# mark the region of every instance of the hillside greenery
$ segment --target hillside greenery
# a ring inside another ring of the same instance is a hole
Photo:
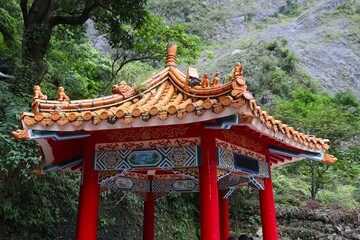
[[[360,208],[360,149],[359,145],[360,125],[360,103],[350,91],[342,91],[330,96],[327,91],[299,66],[297,56],[289,50],[286,39],[282,38],[272,41],[255,41],[254,34],[237,42],[242,51],[239,55],[219,54],[215,51],[222,42],[212,42],[211,38],[217,34],[218,29],[209,27],[209,21],[222,23],[231,10],[215,5],[207,5],[202,1],[193,0],[179,1],[150,1],[150,9],[157,9],[148,14],[135,29],[128,24],[115,25],[134,38],[133,43],[118,41],[119,35],[108,35],[111,52],[104,53],[93,47],[83,25],[70,26],[64,25],[54,27],[41,63],[41,78],[28,83],[26,78],[22,79],[19,74],[27,70],[28,66],[23,60],[22,46],[24,27],[20,6],[16,0],[0,2],[0,72],[7,75],[0,78],[0,239],[69,239],[74,238],[80,175],[71,173],[51,173],[41,177],[32,173],[39,165],[38,147],[32,141],[16,141],[10,137],[11,131],[19,128],[18,117],[21,112],[30,110],[32,91],[18,91],[19,83],[30,84],[39,84],[50,99],[56,99],[56,88],[63,85],[71,99],[90,98],[108,94],[110,85],[124,79],[130,84],[136,85],[163,66],[163,60],[166,44],[171,41],[179,45],[179,57],[182,65],[193,64],[200,56],[200,63],[215,58],[216,62],[205,66],[212,70],[222,70],[222,82],[229,81],[235,62],[241,62],[249,89],[261,105],[278,119],[307,133],[323,138],[329,138],[333,144],[329,154],[333,154],[340,160],[334,165],[330,166],[307,160],[278,168],[273,171],[273,180],[276,202],[279,212],[280,235],[285,239],[295,239],[303,234],[314,235],[315,227],[310,226],[301,228],[287,224],[287,220],[314,202],[333,212],[341,210],[336,221],[349,221],[351,214]],[[99,213],[99,239],[142,239],[142,201],[130,193],[117,191],[101,194]],[[173,194],[156,202],[156,239],[199,239],[199,211],[198,194]],[[258,193],[249,188],[244,188],[236,191],[230,198],[230,211],[232,231],[237,234],[246,233],[254,235],[260,225]],[[256,7],[250,1],[246,1],[248,5],[244,7],[244,22],[253,28],[264,29],[267,22],[252,22],[256,17]],[[290,3],[277,18],[284,20],[297,16],[307,8]],[[346,1],[335,10],[351,14],[353,21],[358,21],[358,10],[350,1]],[[109,30],[98,21],[97,29],[103,33]],[[99,13],[99,18],[107,18]]]

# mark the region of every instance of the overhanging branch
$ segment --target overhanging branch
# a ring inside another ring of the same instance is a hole
[[[80,15],[74,16],[53,16],[49,21],[49,25],[51,28],[57,25],[63,24],[70,25],[77,25],[85,23],[90,17],[92,11],[99,6],[98,2],[96,1],[91,1],[89,0],[88,2],[87,0],[84,8]]]

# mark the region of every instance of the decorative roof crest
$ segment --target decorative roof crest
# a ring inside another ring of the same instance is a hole
[[[125,98],[127,98],[135,95],[136,93],[135,89],[127,84],[125,81],[121,81],[119,84],[115,85],[112,86],[112,93],[115,94],[120,94]]]
[[[58,86],[58,101],[70,101],[70,99],[67,95],[64,90],[64,87],[60,86],[59,88]]]
[[[176,44],[172,43],[169,43],[167,47],[167,53],[166,62],[166,66],[176,66],[176,52],[177,48]]]
[[[39,99],[42,100],[47,100],[47,96],[43,94],[39,85],[35,85],[33,88],[34,95],[33,100]]]

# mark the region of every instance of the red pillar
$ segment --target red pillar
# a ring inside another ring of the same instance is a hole
[[[96,240],[97,236],[98,214],[99,195],[100,191],[100,187],[98,183],[98,171],[94,171],[93,169],[95,146],[89,139],[85,145],[83,157],[82,182],[80,188],[77,222],[76,237],[77,240]]]
[[[209,129],[207,133],[202,135],[201,140],[201,156],[202,154],[201,163],[199,169],[200,198],[200,220],[201,240],[220,240],[219,221],[219,211],[218,196],[217,173],[217,160],[215,142],[214,138],[210,136],[210,131],[213,131]]]
[[[146,201],[144,201],[144,218],[143,235],[143,239],[146,240],[154,240],[154,218],[155,208],[154,193],[152,192],[148,192]]]
[[[264,179],[264,190],[260,190],[259,193],[260,202],[261,214],[262,225],[263,237],[264,240],[277,240],[278,238],[275,207],[273,191],[271,173],[270,168],[270,164],[269,166],[269,178]]]
[[[220,224],[220,228],[221,240],[227,240],[230,235],[229,213],[228,199],[224,199],[226,192],[225,190],[221,190],[223,191],[219,191],[219,212]]]

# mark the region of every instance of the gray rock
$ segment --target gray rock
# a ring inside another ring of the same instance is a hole
[[[241,53],[242,51],[240,49],[236,49],[230,54],[232,55],[236,55]]]

